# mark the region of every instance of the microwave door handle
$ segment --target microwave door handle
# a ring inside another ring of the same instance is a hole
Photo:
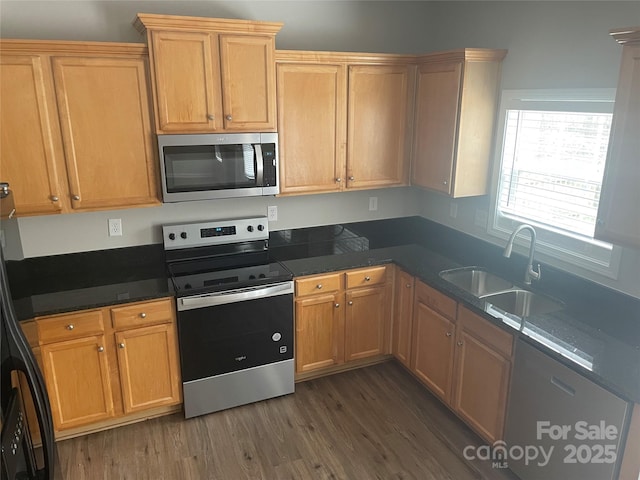
[[[262,149],[262,144],[254,144],[256,163],[256,182],[257,186],[262,187],[264,182],[263,183],[264,171],[264,165]]]

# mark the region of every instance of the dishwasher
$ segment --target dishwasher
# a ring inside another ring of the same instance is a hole
[[[512,380],[505,434],[506,445],[496,448],[505,459],[509,468],[524,480],[613,480],[617,478],[630,410],[629,403],[606,390],[519,338],[517,345],[515,364]]]

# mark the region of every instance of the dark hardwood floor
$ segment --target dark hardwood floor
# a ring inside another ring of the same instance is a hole
[[[478,445],[484,443],[394,361],[297,384],[295,394],[187,420],[177,414],[57,443],[61,469],[57,478],[68,480],[128,479],[148,480],[337,479],[414,479],[421,480],[514,479],[508,471],[494,469],[486,462],[467,462],[463,456],[463,448],[469,444]]]

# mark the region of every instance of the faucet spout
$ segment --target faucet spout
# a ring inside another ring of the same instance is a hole
[[[525,271],[524,282],[525,284],[530,285],[532,280],[539,280],[541,276],[540,265],[537,265],[536,269],[533,268],[533,264],[536,242],[536,233],[533,226],[526,224],[521,224],[513,231],[507,243],[503,252],[503,256],[507,258],[511,256],[514,241],[519,232],[525,230],[529,231],[531,239],[529,252],[528,263]]]

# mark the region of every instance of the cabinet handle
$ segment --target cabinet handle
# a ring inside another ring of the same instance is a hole
[[[73,194],[72,199],[78,201],[80,200],[80,196],[78,195],[74,195]]]
[[[226,118],[227,121],[232,121],[232,115],[227,115]]]
[[[51,201],[56,202],[60,201],[59,200],[59,197],[55,195],[51,196]]]
[[[443,182],[443,186],[444,184],[445,186],[448,184],[447,180],[444,180]]]
[[[125,344],[123,343],[119,343],[119,345],[118,345],[120,349],[124,349],[125,348]]]
[[[411,284],[407,283],[409,284],[406,284],[406,288],[411,288]]]
[[[370,276],[366,276],[365,275],[364,280],[368,282],[369,280],[370,282],[371,278]]]
[[[141,314],[140,312],[140,317],[144,319],[145,317],[146,319],[147,314],[143,312]]]
[[[71,330],[70,331],[74,329],[75,328],[73,324],[70,324],[66,326],[67,330]]]
[[[444,334],[448,337],[451,337],[452,335],[452,333],[450,332],[446,332],[446,334]]]
[[[316,288],[318,289],[322,289],[322,284],[317,284]]]
[[[207,114],[207,119],[211,121],[213,121],[215,118],[216,117],[212,114]]]
[[[349,176],[348,179],[349,181],[353,181],[355,180],[354,176]]]
[[[349,301],[348,304],[349,305],[353,305],[353,301]]]
[[[463,344],[463,342],[462,341],[458,341],[457,344],[458,346],[462,346]]]
[[[104,348],[103,346],[99,346],[98,348],[98,352],[102,353],[103,351],[104,353]]]
[[[335,308],[339,308],[340,306],[339,302],[338,304],[337,302],[335,305]]]
[[[342,180],[343,179],[339,177],[335,179],[336,183],[341,183]]]

